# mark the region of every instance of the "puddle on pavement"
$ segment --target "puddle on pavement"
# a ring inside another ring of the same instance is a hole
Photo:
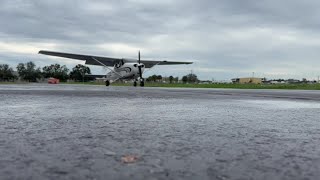
[[[283,100],[241,100],[240,99],[241,103],[245,103],[248,106],[252,106],[256,107],[259,106],[264,108],[273,109],[320,109],[320,104],[319,102],[307,101],[301,101]]]

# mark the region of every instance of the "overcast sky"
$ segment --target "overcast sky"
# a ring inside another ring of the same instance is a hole
[[[191,70],[202,79],[228,80],[235,77],[251,76],[254,71],[256,76],[271,78],[300,78],[316,79],[320,72],[320,0],[197,0],[164,0],[158,1],[142,0],[0,0],[0,64],[7,63],[14,67],[20,62],[34,61],[40,67],[54,63],[66,64],[70,69],[75,65],[84,62],[67,59],[50,57],[36,54],[40,49],[122,58],[136,58],[138,50],[141,50],[143,59],[152,59],[182,61],[194,61],[194,65],[170,66],[158,66],[148,72],[145,76],[156,74],[180,76],[190,73]],[[104,68],[96,67],[93,72],[100,75],[105,72]]]

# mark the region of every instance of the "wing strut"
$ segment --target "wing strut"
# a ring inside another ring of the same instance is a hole
[[[121,77],[123,77],[123,76],[115,71],[104,64],[95,58],[93,57],[91,57],[91,58],[106,68],[113,72]],[[118,77],[118,79],[119,79],[119,78]]]

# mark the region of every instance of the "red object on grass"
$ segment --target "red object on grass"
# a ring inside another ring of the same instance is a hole
[[[59,82],[59,79],[53,78],[49,78],[48,81],[49,84],[59,84],[60,80]]]

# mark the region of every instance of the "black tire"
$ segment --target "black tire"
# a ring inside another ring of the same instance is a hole
[[[140,84],[141,87],[144,87],[144,81],[141,81]]]
[[[133,86],[136,87],[137,86],[137,82],[135,81],[134,80]]]
[[[105,83],[106,86],[109,86],[110,84],[109,80],[108,82],[107,80]]]

